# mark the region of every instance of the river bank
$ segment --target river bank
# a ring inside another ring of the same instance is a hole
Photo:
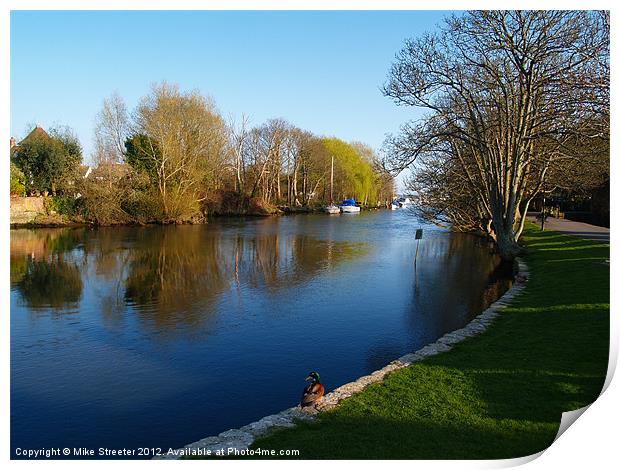
[[[219,208],[191,218],[180,220],[119,221],[103,224],[88,220],[78,214],[63,214],[60,210],[55,210],[50,197],[20,197],[12,196],[10,202],[10,228],[47,228],[70,227],[117,226],[168,225],[199,224],[208,223],[208,219],[227,217],[266,217],[284,215],[309,214],[324,212],[321,205],[303,206],[268,205],[259,201],[251,202],[242,207],[224,208]],[[379,210],[383,207],[366,207],[365,210]]]
[[[248,449],[267,449],[300,451],[294,458],[477,459],[516,458],[540,452],[552,443],[557,433],[562,412],[583,407],[597,398],[606,377],[609,342],[609,246],[550,231],[541,232],[530,224],[523,238],[529,253],[526,259],[530,277],[523,292],[503,308],[489,329],[476,337],[458,342],[449,351],[426,357],[393,371],[382,380],[370,385],[310,422],[298,420],[294,428],[276,431],[255,440]]]
[[[244,216],[257,217],[280,215],[287,213],[310,212],[317,211],[321,208],[277,207],[254,200],[249,200],[244,204],[236,204],[229,207],[218,206],[215,210],[209,210],[201,214],[182,219],[134,219],[129,217],[107,218],[105,223],[90,218],[75,208],[77,200],[70,198],[67,204],[63,198],[57,199],[53,197],[24,197],[12,196],[10,200],[10,228],[45,228],[91,226],[118,226],[202,224],[212,217],[240,217]]]

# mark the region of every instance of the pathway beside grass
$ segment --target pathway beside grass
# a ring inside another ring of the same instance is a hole
[[[256,441],[251,449],[298,449],[303,459],[341,458],[356,459],[488,459],[520,457],[541,451],[550,445],[558,430],[562,412],[582,407],[594,401],[600,392],[606,376],[609,340],[609,245],[549,231],[542,232],[530,224],[522,237],[530,253],[525,259],[531,272],[525,292],[505,309],[485,333],[457,344],[449,352],[437,355],[392,373],[382,382],[375,384],[346,400],[335,410],[321,414],[315,422],[301,423],[295,428],[277,431]]]
[[[594,240],[606,243],[610,242],[610,228],[564,219],[559,219],[549,216],[545,222],[545,230],[549,230],[562,233],[574,235],[582,238]],[[528,212],[528,219],[540,227],[541,223],[536,217],[541,213],[533,212]]]

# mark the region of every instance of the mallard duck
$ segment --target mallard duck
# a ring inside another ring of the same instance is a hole
[[[301,408],[315,404],[324,394],[325,390],[324,386],[320,382],[320,377],[318,373],[314,371],[311,371],[306,378],[306,381],[311,381],[304,389],[300,404]]]

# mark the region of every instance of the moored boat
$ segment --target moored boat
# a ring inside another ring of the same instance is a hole
[[[404,208],[413,204],[413,203],[409,197],[400,197],[394,202],[398,204],[399,208]]]
[[[333,205],[329,205],[323,208],[324,212],[331,214],[338,214],[341,212],[340,207],[337,206],[332,204]]]
[[[361,209],[360,207],[356,205],[356,201],[353,199],[345,199],[340,205],[340,210],[344,213],[359,213]]]

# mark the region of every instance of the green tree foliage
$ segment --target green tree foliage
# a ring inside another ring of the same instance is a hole
[[[79,216],[81,208],[82,199],[69,195],[58,195],[50,198],[46,198],[47,211],[54,211],[60,214],[73,218]]]
[[[376,175],[369,161],[363,158],[359,150],[352,145],[336,138],[324,138],[320,140],[329,155],[333,155],[335,160],[334,176],[335,184],[335,193],[342,198],[351,197],[364,204],[373,205],[377,202],[377,196]]]
[[[82,150],[79,142],[68,128],[52,130],[49,136],[43,132],[30,135],[20,143],[18,148],[13,155],[13,161],[26,177],[26,188],[28,192],[49,192],[54,195],[59,191],[68,191],[77,178],[79,167],[82,161]]]
[[[25,196],[25,177],[22,171],[17,167],[12,160],[10,163],[10,194],[12,195]]]
[[[30,307],[50,307],[58,309],[77,304],[81,298],[82,284],[79,268],[73,263],[65,262],[63,255],[52,255],[51,261],[29,261],[23,278],[17,284],[17,288],[25,301]]]
[[[161,159],[161,153],[158,145],[155,141],[144,134],[135,134],[125,140],[125,162],[138,172],[143,172],[149,176],[153,181],[157,181],[157,170],[155,166],[155,162]]]

